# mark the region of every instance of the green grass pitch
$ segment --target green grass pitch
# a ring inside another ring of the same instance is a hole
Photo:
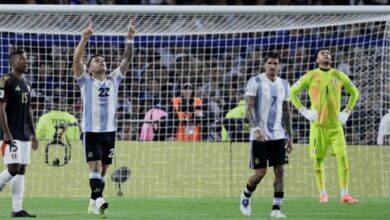
[[[240,215],[239,206],[239,197],[250,173],[248,166],[248,143],[224,143],[202,142],[191,143],[175,142],[117,142],[115,167],[128,166],[131,170],[131,177],[122,186],[124,197],[116,197],[117,190],[116,185],[109,179],[115,165],[109,171],[106,186],[105,195],[111,206],[108,215],[108,219],[254,219],[269,218],[273,192],[272,186],[273,174],[271,168],[254,195],[252,208],[253,216],[246,218]],[[283,212],[291,219],[390,219],[390,168],[390,148],[386,146],[348,146],[348,153],[351,173],[350,184],[350,193],[361,201],[357,205],[343,205],[338,202],[339,192],[335,158],[329,157],[326,162],[326,183],[331,200],[329,204],[319,204],[313,173],[312,161],[309,156],[307,145],[294,145],[294,150],[289,159],[290,163],[286,167],[286,186]],[[94,219],[99,217],[86,214],[89,192],[87,167],[85,163],[80,141],[72,141],[72,159],[65,167],[54,167],[46,165],[44,161],[45,142],[41,141],[39,150],[32,153],[32,162],[27,171],[26,182],[26,198],[23,206],[29,211],[38,215],[40,219]],[[0,194],[0,220],[9,218],[11,209],[10,189],[8,185]],[[62,148],[53,148],[50,152],[50,161],[56,157],[63,159]]]
[[[242,216],[239,210],[239,198],[211,198],[189,199],[137,199],[127,198],[125,199],[110,199],[110,203],[111,207],[108,212],[107,219],[120,220],[135,219],[139,220],[143,219],[190,220],[241,219],[269,219],[272,198],[254,198],[252,205],[252,216],[248,217]],[[336,198],[332,198],[328,204],[319,204],[316,198],[286,198],[284,202],[283,211],[289,219],[300,220],[315,220],[319,219],[330,220],[380,220],[389,219],[389,211],[390,199],[362,199],[359,204],[349,205],[340,204]],[[95,216],[86,214],[86,204],[85,199],[54,199],[44,198],[34,199],[30,198],[25,200],[25,208],[31,212],[38,215],[39,219],[69,220],[80,219],[100,219],[100,216]],[[9,211],[11,207],[9,199],[0,199],[0,219],[11,219]]]

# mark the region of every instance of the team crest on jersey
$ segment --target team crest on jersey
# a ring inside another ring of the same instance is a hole
[[[88,152],[88,158],[92,158],[93,156],[93,152]]]
[[[255,164],[259,164],[260,162],[258,158],[255,158]]]
[[[332,85],[335,86],[336,86],[337,82],[337,81],[334,77],[332,80]]]

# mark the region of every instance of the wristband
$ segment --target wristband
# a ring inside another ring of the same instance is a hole
[[[134,39],[128,39],[127,38],[126,43],[132,43],[133,44],[134,43]]]
[[[257,131],[257,130],[261,132],[261,129],[258,127],[252,129],[253,132]]]

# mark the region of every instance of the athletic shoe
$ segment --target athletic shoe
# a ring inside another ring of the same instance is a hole
[[[323,203],[328,203],[329,199],[328,200],[328,195],[321,195],[320,197],[320,201],[318,202]]]
[[[26,211],[24,210],[23,210],[16,212],[12,212],[12,215],[10,216],[15,217],[34,217],[35,219],[36,215],[30,214]]]
[[[270,215],[271,218],[286,218],[286,215],[282,214],[280,210],[272,210],[271,214]]]
[[[87,212],[89,214],[93,214],[97,215],[100,214],[99,210],[96,205],[94,201],[93,203],[91,202],[90,202]]]
[[[341,204],[342,203],[349,204],[358,203],[358,200],[353,198],[349,195],[346,195],[344,196],[340,199]]]
[[[245,216],[249,216],[251,215],[250,198],[247,198],[242,192],[240,204],[240,209],[241,213]]]
[[[96,199],[96,203],[97,209],[98,209],[100,214],[104,217],[106,216],[108,207],[109,206],[107,202],[101,197],[100,197]]]

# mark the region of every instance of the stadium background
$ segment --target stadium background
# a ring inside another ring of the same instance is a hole
[[[389,168],[390,150],[387,145],[382,146],[376,145],[380,119],[388,111],[390,101],[389,74],[389,20],[362,19],[357,21],[312,27],[290,28],[286,30],[242,31],[221,34],[217,33],[186,36],[177,35],[157,36],[141,33],[149,23],[138,20],[135,54],[133,65],[121,88],[118,112],[118,139],[115,163],[107,177],[106,194],[108,198],[116,197],[117,189],[115,183],[109,180],[113,170],[125,165],[131,169],[130,179],[121,186],[125,198],[238,198],[248,175],[248,144],[237,142],[220,142],[220,124],[224,115],[238,103],[242,96],[245,83],[253,74],[261,71],[261,56],[268,50],[280,51],[284,59],[281,77],[286,78],[292,85],[304,71],[315,67],[313,55],[316,48],[327,46],[331,48],[336,66],[348,74],[360,90],[361,96],[346,127],[351,176],[350,186],[352,194],[359,198],[388,198],[390,194],[390,173]],[[39,27],[46,15],[40,15],[41,23],[33,23],[34,28],[23,27],[14,32],[8,31],[20,23],[15,22],[1,32],[0,45],[1,74],[8,72],[8,52],[15,48],[24,48],[30,55],[29,72],[26,76],[31,80],[34,93],[33,106],[35,119],[54,109],[66,111],[80,119],[81,109],[79,89],[74,81],[71,69],[72,55],[82,29],[82,18],[71,34],[64,33],[60,34],[39,32]],[[204,99],[207,116],[204,120],[204,134],[201,142],[138,142],[139,129],[142,124],[145,112],[153,106],[166,106],[170,98],[179,94],[181,85],[189,81],[196,89],[196,94]],[[45,147],[49,140],[41,140],[40,149],[32,154],[32,162],[27,171],[26,198],[88,198],[88,172],[83,159],[81,141],[71,139],[72,157],[69,163],[61,168],[45,165]],[[286,168],[286,194],[290,197],[316,197],[317,193],[312,169],[312,162],[307,151],[308,124],[293,110],[294,150],[289,159],[290,163]],[[105,55],[109,70],[115,68],[121,56],[124,39],[123,35],[102,34],[92,37],[88,45],[87,56],[97,53]],[[339,191],[335,160],[329,156],[326,163],[327,187],[331,196],[338,197]],[[272,197],[272,174],[270,171],[254,197]],[[52,147],[50,158],[63,159],[63,149]],[[9,187],[0,194],[1,198],[9,198]],[[63,23],[63,30],[72,24],[71,20]],[[105,29],[104,22],[99,22],[100,29]],[[99,21],[99,17],[91,16],[93,20]],[[19,21],[26,22],[28,15]],[[3,14],[3,19],[10,15]],[[308,98],[303,94],[302,99]]]

